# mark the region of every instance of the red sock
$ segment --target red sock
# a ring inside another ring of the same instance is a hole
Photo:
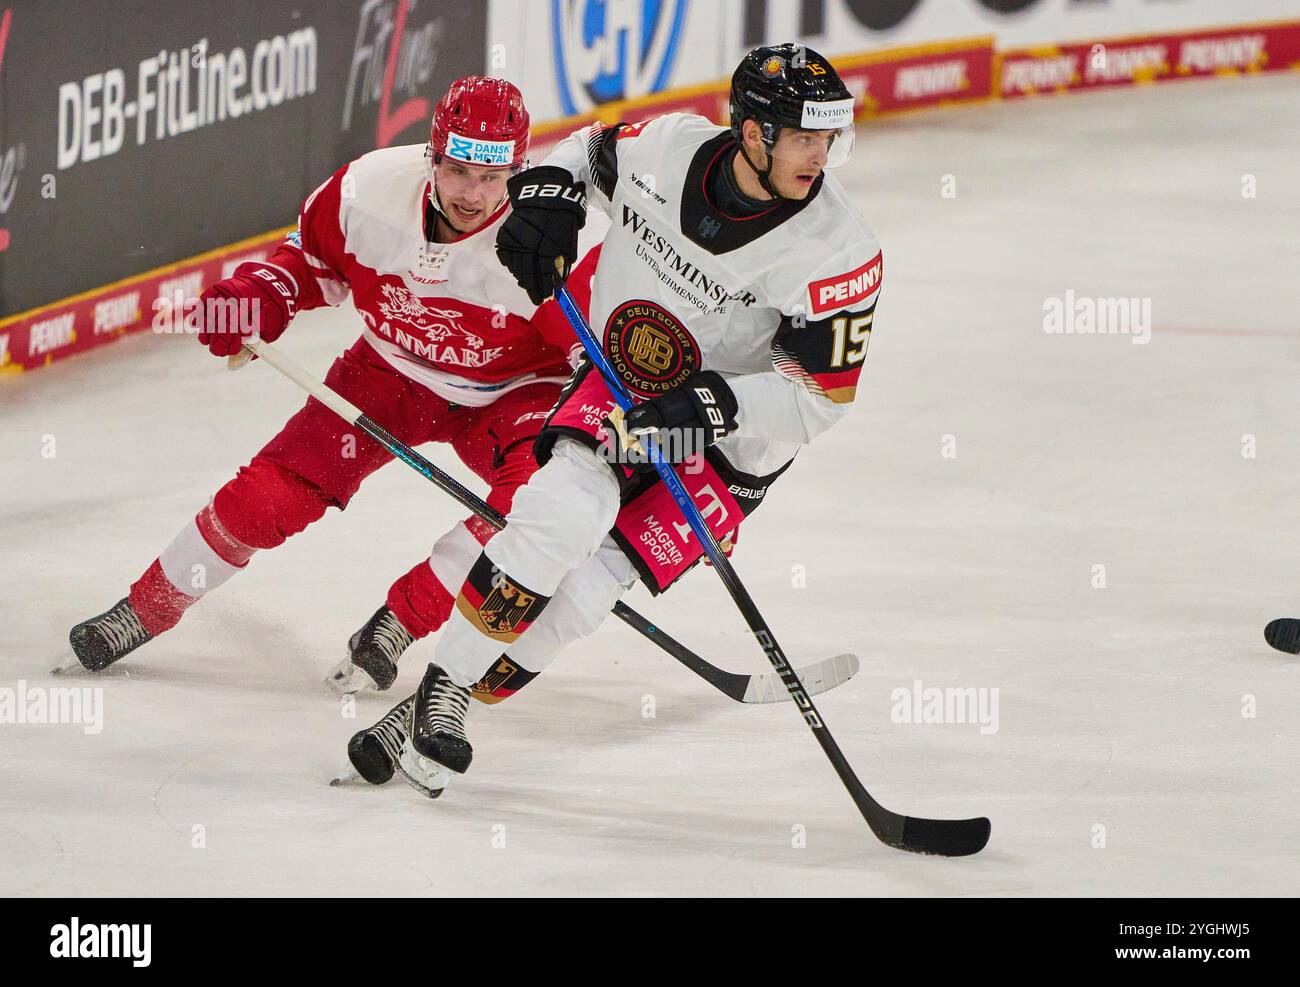
[[[164,574],[159,560],[155,559],[146,571],[130,588],[128,598],[141,623],[150,634],[157,635],[169,629],[177,624],[187,608],[197,602],[198,598],[189,596],[175,587]]]
[[[454,599],[431,569],[428,560],[423,560],[392,585],[385,603],[409,633],[415,638],[419,639],[437,630],[449,617]]]
[[[130,588],[128,599],[145,629],[156,636],[177,624],[186,610],[201,598],[202,592],[192,595],[182,591],[166,576],[160,559],[155,559],[148,569]],[[212,573],[217,586],[236,570],[246,565],[254,550],[231,536],[217,518],[210,503],[195,516],[194,523],[203,541],[229,568],[219,574]],[[166,551],[181,551],[182,558],[191,557],[196,543],[188,525]]]

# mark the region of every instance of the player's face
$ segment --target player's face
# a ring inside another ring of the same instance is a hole
[[[836,130],[806,130],[790,128],[783,128],[771,152],[771,169],[769,179],[779,194],[788,199],[799,200],[807,196],[817,178],[827,166],[831,147],[837,135]]]
[[[440,207],[456,232],[463,234],[472,232],[483,225],[506,195],[506,183],[511,173],[510,167],[488,167],[466,164],[444,156],[435,167],[435,185]]]

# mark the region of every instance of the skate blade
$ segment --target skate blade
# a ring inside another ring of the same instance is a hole
[[[90,675],[73,652],[69,651],[50,669],[50,674],[54,676],[85,675]]]
[[[451,777],[451,772],[443,766],[421,756],[409,746],[403,749],[402,754],[395,766],[396,772],[406,783],[427,798],[436,799],[442,794]]]
[[[351,784],[355,782],[364,782],[364,778],[356,770],[349,761],[329,782],[329,787],[337,787]]]
[[[435,789],[427,787],[415,779],[399,768],[396,773],[411,787],[424,796],[430,799],[438,799],[446,788],[439,788]]]
[[[339,696],[352,695],[362,693],[377,693],[381,691],[373,679],[363,670],[352,664],[349,656],[333,668],[325,680],[326,686]]]

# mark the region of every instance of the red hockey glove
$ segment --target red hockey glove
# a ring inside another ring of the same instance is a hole
[[[247,262],[238,266],[231,277],[214,283],[201,294],[199,308],[193,317],[199,341],[216,356],[225,357],[238,353],[244,340],[255,335],[265,342],[274,341],[282,334],[296,311],[297,288],[290,277],[278,268],[258,262]]]

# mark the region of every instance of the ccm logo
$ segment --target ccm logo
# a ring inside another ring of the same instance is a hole
[[[882,254],[878,252],[874,258],[850,273],[810,282],[809,287],[812,314],[816,315],[860,302],[879,288],[882,270]]]
[[[581,190],[575,187],[568,187],[553,183],[541,185],[535,183],[522,186],[516,200],[521,201],[534,197],[541,198],[552,198],[556,197],[573,202],[582,207],[586,208],[586,201],[585,196]]]

